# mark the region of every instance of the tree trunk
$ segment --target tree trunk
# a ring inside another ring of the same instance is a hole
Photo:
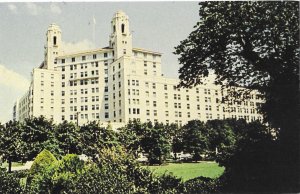
[[[9,164],[8,168],[8,172],[11,173],[12,163],[12,161],[10,160],[8,160],[8,164]]]

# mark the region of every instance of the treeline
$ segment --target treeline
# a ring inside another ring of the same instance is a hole
[[[30,180],[41,180],[34,183],[34,188],[46,187],[43,191],[53,191],[58,188],[59,193],[67,189],[70,194],[72,189],[65,185],[80,186],[79,182],[83,184],[82,188],[93,189],[86,184],[92,185],[104,180],[97,176],[107,175],[106,179],[113,182],[104,183],[114,185],[111,193],[119,193],[123,187],[124,192],[141,193],[189,193],[221,191],[237,191],[241,189],[264,190],[264,185],[260,186],[255,185],[260,179],[264,181],[272,168],[264,168],[267,163],[273,164],[268,158],[274,158],[272,149],[276,143],[276,134],[272,134],[270,129],[258,122],[247,123],[243,120],[212,120],[205,123],[198,120],[192,120],[182,127],[172,124],[167,126],[160,123],[141,123],[137,121],[131,121],[126,126],[115,131],[109,126],[101,126],[96,122],[91,122],[79,127],[73,123],[65,122],[57,125],[42,117],[26,119],[24,122],[12,121],[0,126],[0,154],[3,160],[9,163],[9,173],[11,169],[11,162],[23,162],[33,160],[42,150],[48,150],[57,161],[38,172],[24,175],[18,177],[27,177],[26,188],[33,189],[33,184]],[[180,152],[190,153],[194,161],[205,159],[216,160],[220,165],[225,167],[225,173],[218,179],[214,180],[200,177],[184,183],[180,180],[170,175],[165,175],[161,177],[156,177],[150,172],[141,168],[136,160],[141,152],[147,154],[149,164],[161,164],[170,158],[171,151],[176,156]],[[65,171],[59,164],[65,161],[71,154],[79,155],[84,154],[90,158],[90,163],[85,163],[73,173],[73,168],[77,169],[77,157],[73,157],[72,161],[67,160],[69,166]],[[4,176],[3,181],[12,179],[6,177],[16,176],[11,173],[5,174],[2,169],[0,176]],[[77,190],[96,194],[105,190],[96,190]],[[13,180],[1,184],[4,185],[14,184]],[[57,175],[61,176],[62,180],[58,179]],[[34,194],[39,189],[34,189]],[[77,180],[72,183],[71,179]],[[105,193],[110,193],[108,189]],[[48,178],[42,177],[47,175]]]

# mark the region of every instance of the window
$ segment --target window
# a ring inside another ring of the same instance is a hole
[[[165,99],[168,99],[168,93],[165,93]]]
[[[121,30],[123,34],[125,31],[125,25],[123,24],[121,24]]]
[[[75,63],[75,57],[74,57],[71,59],[73,63],[74,61]]]
[[[165,116],[168,117],[169,115],[169,111],[165,111]]]
[[[106,58],[108,56],[107,53],[104,53],[104,58]]]
[[[165,102],[165,106],[167,109],[168,105],[168,102]]]
[[[65,59],[62,59],[62,63],[65,63]]]
[[[189,95],[186,95],[186,100],[189,101]]]
[[[55,35],[53,38],[53,45],[56,46],[57,42],[57,37]]]
[[[86,56],[82,56],[82,61],[85,61],[86,60]]]
[[[164,90],[167,90],[167,85],[164,85]]]
[[[153,101],[153,107],[156,107],[157,105],[156,101]]]
[[[153,92],[153,97],[156,97],[156,92]]]
[[[156,89],[156,84],[154,82],[152,85],[153,90],[154,89]]]
[[[109,113],[107,112],[105,112],[105,118],[109,118]]]
[[[95,54],[93,54],[93,59],[96,59],[97,57],[97,55]]]
[[[154,110],[153,112],[154,116],[157,116],[157,110]]]

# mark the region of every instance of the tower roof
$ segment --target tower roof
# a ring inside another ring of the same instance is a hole
[[[48,30],[56,30],[61,31],[59,26],[56,24],[55,23],[51,23],[48,28]]]
[[[127,16],[125,12],[121,10],[119,10],[114,14],[114,18],[115,17]]]

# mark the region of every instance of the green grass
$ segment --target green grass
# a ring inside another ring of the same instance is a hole
[[[22,166],[26,163],[15,162],[12,162],[12,167],[15,167]],[[4,162],[1,167],[5,168],[8,167],[8,163],[6,162]]]
[[[173,174],[174,176],[182,178],[184,182],[185,181],[196,177],[201,176],[212,178],[216,178],[220,176],[224,171],[224,167],[220,167],[217,162],[200,162],[198,163],[170,163],[166,165],[160,166],[147,166],[145,167],[150,169],[149,170],[153,171],[155,174],[160,175],[164,174],[165,172]]]

